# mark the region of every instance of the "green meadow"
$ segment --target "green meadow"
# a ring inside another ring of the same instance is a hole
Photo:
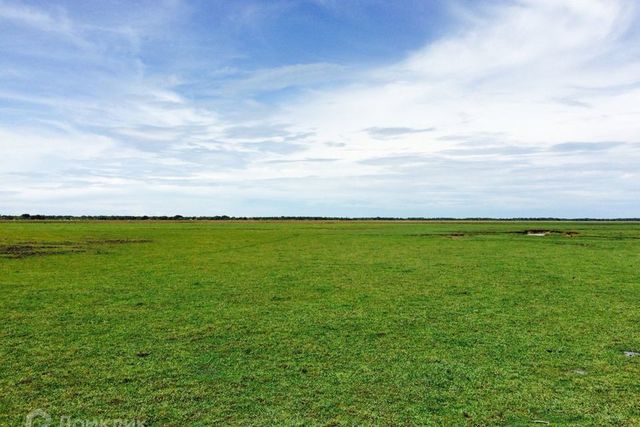
[[[165,221],[62,222],[0,221],[0,425],[24,425],[26,415],[38,407],[52,416],[54,426],[61,416],[76,420],[138,420],[149,426],[221,425],[308,425],[312,426],[401,425],[640,425],[640,346],[640,224],[620,222],[513,222]]]

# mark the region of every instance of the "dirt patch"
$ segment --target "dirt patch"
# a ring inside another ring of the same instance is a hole
[[[549,235],[560,235],[566,237],[576,237],[579,233],[575,231],[552,230],[548,229],[528,229],[524,230],[515,232],[515,233],[520,234],[524,234],[529,236],[533,236],[542,237]]]
[[[29,242],[27,243],[17,243],[9,245],[0,245],[0,257],[7,258],[23,258],[33,256],[50,255],[65,254],[84,251],[80,248],[67,242],[57,243],[53,244],[49,243],[37,243]]]
[[[452,239],[459,239],[465,236],[465,233],[459,232],[449,233],[448,237]]]
[[[88,244],[122,244],[143,243],[149,243],[152,241],[149,239],[87,239],[84,241]]]
[[[99,245],[145,243],[152,242],[148,239],[85,239],[87,240],[74,242],[68,241],[48,242],[26,241],[0,245],[0,258],[18,259],[23,258],[37,256],[56,255],[85,252]]]

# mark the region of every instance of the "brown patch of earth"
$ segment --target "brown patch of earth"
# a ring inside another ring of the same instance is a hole
[[[37,256],[55,255],[85,252],[95,246],[103,244],[116,244],[145,243],[152,242],[148,239],[87,239],[87,240],[76,242],[65,241],[55,242],[48,242],[26,241],[0,245],[0,258],[18,259],[23,258]]]

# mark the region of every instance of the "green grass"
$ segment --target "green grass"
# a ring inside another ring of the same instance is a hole
[[[1,222],[0,227],[0,425],[21,425],[27,412],[40,407],[56,418],[67,416],[79,419],[140,419],[148,425],[533,425],[544,420],[552,425],[640,425],[640,357],[626,357],[623,351],[640,351],[640,224],[632,223],[211,222]],[[533,228],[579,232],[573,238],[558,232],[541,238],[511,232]]]

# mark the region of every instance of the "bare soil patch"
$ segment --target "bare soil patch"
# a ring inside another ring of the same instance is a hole
[[[488,235],[511,234],[516,234],[532,236],[537,236],[544,237],[542,236],[552,235],[568,237],[574,237],[580,234],[576,231],[557,230],[547,229],[524,229],[526,230],[510,231],[496,231],[492,230],[459,232],[441,233],[422,233],[412,234],[409,236],[418,237],[428,237],[441,236],[453,239],[458,239],[464,237]]]
[[[74,242],[70,241],[46,242],[31,241],[17,242],[9,244],[0,244],[0,258],[17,259],[36,256],[57,255],[64,254],[85,252],[94,247],[100,245],[140,243],[147,243],[152,241],[148,239],[86,239],[86,240]]]
[[[575,231],[554,230],[546,229],[528,229],[515,233],[524,234],[530,236],[538,236],[557,235],[561,235],[567,237],[576,237],[579,233]]]
[[[25,242],[27,243],[18,243],[6,245],[0,245],[0,256],[6,258],[23,258],[33,256],[48,255],[63,254],[75,252],[83,252],[80,248],[66,242],[56,243],[55,244],[49,243]]]

